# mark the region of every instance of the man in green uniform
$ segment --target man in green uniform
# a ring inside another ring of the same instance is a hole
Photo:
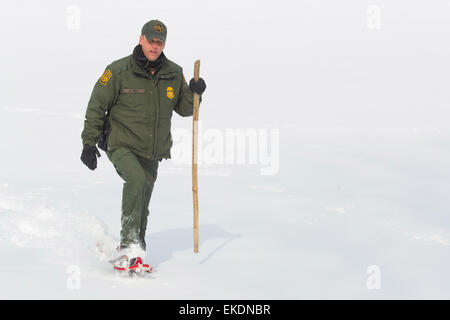
[[[129,266],[138,257],[142,258],[146,248],[145,235],[149,212],[148,208],[157,173],[159,161],[171,158],[170,150],[173,142],[171,134],[171,119],[173,111],[184,117],[191,116],[193,112],[193,93],[202,94],[207,86],[202,78],[197,81],[192,80],[187,84],[181,67],[166,58],[163,52],[166,43],[167,31],[166,27],[161,21],[151,20],[143,26],[139,41],[132,54],[110,64],[95,85],[87,108],[82,135],[83,150],[80,160],[93,171],[97,164],[97,157],[101,156],[95,144],[102,145],[120,177],[125,181],[123,188],[120,245],[121,252],[126,252]]]

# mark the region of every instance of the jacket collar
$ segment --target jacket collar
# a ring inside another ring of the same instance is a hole
[[[167,64],[168,60],[163,51],[156,61],[149,61],[145,56],[142,50],[141,45],[137,45],[133,50],[132,59],[132,68],[133,72],[142,76],[152,76],[151,71],[150,73],[150,68],[155,68],[155,73],[153,76],[157,77],[171,72],[172,71],[168,63]]]

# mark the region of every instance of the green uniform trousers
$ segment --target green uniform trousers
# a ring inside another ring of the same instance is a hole
[[[152,160],[140,157],[132,152],[127,148],[123,147],[107,152],[107,156],[113,164],[120,177],[125,181],[123,186],[120,243],[120,248],[126,248],[133,244],[139,244],[142,249],[146,250],[145,236],[149,211],[149,204],[154,184],[157,178],[157,173],[159,162],[158,160]]]

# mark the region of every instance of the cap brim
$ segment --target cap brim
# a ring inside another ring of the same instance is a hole
[[[162,36],[160,35],[162,34],[156,33],[150,33],[145,35],[147,39],[147,40],[158,39],[164,42],[166,41],[166,38]]]

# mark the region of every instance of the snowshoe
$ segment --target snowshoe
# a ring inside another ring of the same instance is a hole
[[[134,258],[130,259],[125,255],[115,260],[109,262],[113,263],[114,270],[120,274],[127,274],[130,276],[137,274],[141,275],[145,273],[152,273],[152,266],[148,264],[144,264],[141,258],[139,257]]]

